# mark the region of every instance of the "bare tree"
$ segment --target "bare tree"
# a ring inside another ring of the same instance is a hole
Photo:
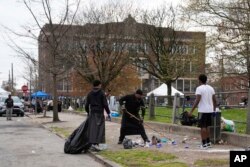
[[[38,68],[36,64],[38,63],[32,63],[27,59],[23,59],[23,62],[26,64],[23,75],[22,77],[26,80],[29,86],[30,95],[28,96],[31,96],[31,91],[34,90],[38,90],[38,79],[37,81],[38,73]]]
[[[171,92],[171,87],[172,83],[176,81],[179,77],[183,77],[191,73],[187,74],[189,70],[191,61],[194,56],[194,49],[199,50],[199,49],[204,51],[204,41],[200,40],[200,44],[195,38],[197,38],[193,32],[191,37],[184,32],[177,29],[181,27],[177,19],[176,12],[171,5],[170,7],[162,7],[162,8],[150,11],[144,11],[142,15],[142,22],[147,26],[142,26],[139,32],[138,38],[145,43],[141,49],[141,53],[134,57],[134,62],[136,66],[143,70],[144,70],[167,85],[168,89],[167,92],[169,105],[172,105]],[[194,61],[193,66],[199,69],[202,65]],[[187,40],[191,40],[192,44],[187,42]],[[204,39],[204,34],[199,38]],[[203,60],[202,55],[200,60]]]
[[[76,48],[72,54],[71,59],[72,64],[74,64],[74,67],[78,72],[87,82],[91,83],[95,79],[99,79],[102,83],[104,91],[110,84],[112,80],[113,82],[120,74],[124,68],[129,66],[130,62],[131,53],[129,49],[134,43],[130,37],[134,35],[131,33],[131,29],[128,29],[129,22],[123,21],[130,13],[134,13],[132,5],[127,5],[125,6],[119,3],[111,2],[100,7],[96,7],[92,5],[85,9],[83,11],[79,16],[76,22],[78,26],[74,28],[76,29],[75,36],[72,40]],[[126,84],[130,84],[130,80],[128,80]],[[129,15],[130,19],[133,18]]]
[[[231,68],[225,68],[227,75],[231,74],[239,76],[246,76],[248,79],[248,83],[250,83],[250,56],[249,52],[250,42],[249,38],[250,32],[250,2],[247,0],[230,0],[226,1],[214,0],[190,0],[188,4],[185,8],[185,12],[190,15],[188,15],[190,19],[198,23],[203,26],[213,27],[217,28],[213,35],[215,41],[213,46],[223,52],[219,54],[223,56],[223,60],[229,64]],[[250,107],[248,104],[247,126],[246,132],[250,135]],[[248,103],[249,104],[250,100],[250,90],[248,87]]]
[[[13,40],[12,40],[12,47],[21,57],[29,60],[34,63],[37,63],[39,70],[39,78],[46,76],[46,80],[47,79],[52,81],[53,99],[53,121],[60,121],[58,116],[57,99],[58,98],[57,91],[57,82],[60,77],[67,69],[63,68],[66,55],[64,50],[62,50],[62,46],[65,39],[64,35],[68,32],[72,24],[79,6],[80,0],[73,1],[76,3],[74,3],[69,0],[65,0],[65,4],[56,4],[57,7],[62,5],[62,9],[54,8],[53,4],[51,0],[21,0],[31,15],[35,24],[33,25],[28,25],[22,26],[27,33],[24,34],[13,32],[20,37],[36,40],[39,44],[39,59],[24,48],[22,47]],[[36,31],[40,31],[39,35],[37,35]],[[71,7],[74,8],[71,12]],[[54,1],[53,1],[55,3],[59,3]],[[41,78],[39,81],[41,82]]]

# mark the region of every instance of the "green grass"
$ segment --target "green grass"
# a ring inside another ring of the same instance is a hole
[[[195,161],[194,165],[198,167],[211,167],[209,166],[213,167],[218,166],[222,166],[229,165],[229,160],[227,159],[201,159],[203,160],[199,160]]]
[[[168,153],[163,153],[158,151],[146,150],[141,150],[129,149],[131,150],[111,151],[106,150],[99,153],[100,155],[125,167],[187,167],[188,165],[184,163],[180,162],[177,161],[177,157],[175,155]]]
[[[79,108],[75,111],[80,112],[85,112],[85,109],[83,108]]]
[[[229,120],[233,120],[235,121],[236,131],[238,133],[245,133],[246,129],[246,124],[244,123],[238,123],[238,121],[241,122],[246,122],[247,112],[248,111],[244,108],[238,108],[236,109],[225,109],[221,110],[221,113],[224,118]],[[160,122],[165,123],[172,123],[172,108],[162,107],[156,107],[155,110],[155,119],[149,120],[148,113],[149,112],[147,109],[147,115],[145,116],[145,120],[148,121]],[[197,110],[197,108],[193,114],[197,116],[198,115]],[[186,111],[190,111],[192,109],[188,108],[187,107]],[[179,111],[180,114],[182,112],[182,108],[180,108]]]
[[[157,122],[168,123],[172,123],[172,113],[173,109],[172,108],[164,107],[156,107],[155,110],[155,119],[152,119],[150,120],[148,114],[149,111],[147,109],[146,113],[145,120],[152,121]],[[180,108],[179,111],[179,113],[182,113],[182,108]],[[197,115],[197,110],[195,110],[194,115]],[[188,111],[191,109],[186,110]]]
[[[222,116],[226,119],[233,120],[235,121],[236,131],[238,133],[245,133],[246,131],[246,124],[244,123],[239,123],[236,121],[242,122],[246,122],[247,114],[247,109],[243,108],[240,108],[236,109],[226,109],[222,110]]]
[[[65,138],[69,138],[68,137],[70,134],[71,133],[63,128],[52,126],[51,128],[50,126],[51,131],[55,133],[60,135]]]

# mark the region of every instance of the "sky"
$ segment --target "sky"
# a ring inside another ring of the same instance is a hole
[[[7,81],[9,77],[11,70],[11,64],[13,64],[13,68],[14,80],[17,84],[16,89],[21,89],[21,86],[28,83],[23,77],[25,74],[25,68],[27,65],[21,58],[17,56],[17,54],[9,45],[10,43],[8,39],[10,37],[16,41],[22,42],[17,36],[13,36],[6,28],[6,27],[17,32],[22,32],[23,30],[21,27],[27,24],[34,23],[34,21],[31,16],[27,9],[22,2],[22,0],[0,0],[0,86],[2,85],[2,81]],[[165,3],[172,3],[175,5],[182,1],[180,0],[133,0],[137,5],[146,8],[151,9],[149,8],[154,8]],[[108,0],[91,0],[92,3],[101,4]],[[32,45],[34,54],[37,54],[37,50]],[[27,47],[27,46],[23,44],[23,47]],[[59,1],[65,1],[63,0],[56,0]],[[120,1],[122,0],[117,0]],[[128,0],[123,0],[126,1]]]

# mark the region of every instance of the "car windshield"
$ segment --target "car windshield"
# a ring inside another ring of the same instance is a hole
[[[20,98],[16,96],[12,96],[12,98],[15,104],[16,103],[21,103],[21,102]],[[0,101],[4,103],[5,101],[8,97],[2,97],[1,96]]]

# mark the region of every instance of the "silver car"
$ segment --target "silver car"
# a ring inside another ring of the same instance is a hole
[[[12,114],[17,114],[15,115],[19,116],[23,117],[24,115],[24,105],[21,100],[18,96],[12,96],[13,102],[14,100],[14,105]],[[0,116],[6,115],[6,110],[5,101],[8,97],[6,96],[0,96]]]

